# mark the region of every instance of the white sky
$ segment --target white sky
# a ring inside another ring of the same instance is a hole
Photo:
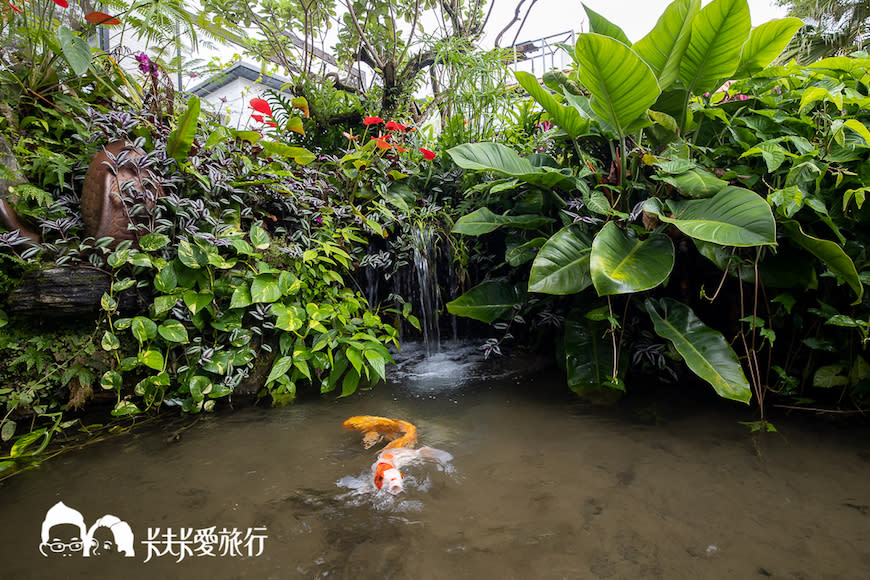
[[[531,12],[517,42],[535,39],[571,30],[578,31],[587,31],[585,13],[580,0],[538,0]],[[632,42],[639,40],[652,28],[666,7],[670,4],[670,0],[584,0],[587,6],[621,27]],[[484,46],[490,46],[498,34],[513,16],[517,0],[494,0],[497,4],[487,26],[486,37],[483,42]],[[786,12],[784,8],[777,6],[770,0],[749,0],[752,25],[756,26],[773,19],[784,17]],[[516,33],[516,27],[505,34],[501,41],[501,46],[509,46]],[[703,5],[709,4],[709,0],[704,0]],[[531,0],[526,0],[525,8]]]

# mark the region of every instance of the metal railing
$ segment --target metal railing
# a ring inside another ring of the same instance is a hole
[[[532,40],[517,43],[512,46],[513,62],[511,66],[516,71],[523,70],[539,77],[547,71],[555,69],[561,70],[567,68],[571,61],[571,56],[558,45],[565,44],[573,47],[576,40],[574,30],[572,30]]]

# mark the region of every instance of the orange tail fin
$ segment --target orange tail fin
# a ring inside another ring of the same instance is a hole
[[[364,442],[367,448],[373,445],[383,438],[392,441],[384,448],[414,447],[417,441],[417,429],[413,424],[404,421],[375,416],[355,416],[346,420],[343,425],[345,429],[362,431],[364,435]]]

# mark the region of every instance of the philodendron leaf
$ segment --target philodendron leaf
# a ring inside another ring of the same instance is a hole
[[[170,135],[166,147],[167,156],[171,157],[180,163],[184,161],[188,158],[194,139],[200,112],[200,100],[198,96],[193,96],[189,99],[187,109],[178,121],[178,123],[174,131]]]
[[[553,222],[553,219],[533,214],[513,215],[499,215],[494,213],[486,207],[482,207],[469,214],[463,216],[457,221],[452,229],[453,233],[477,236],[489,233],[502,226],[516,227],[522,229],[536,229]]]
[[[734,74],[740,61],[741,50],[750,33],[751,24],[749,8],[746,0],[714,0],[709,4],[701,9],[692,21],[692,30],[690,40],[680,64],[679,77],[686,89],[695,94],[713,91]]]
[[[671,175],[659,174],[657,178],[675,187],[679,192],[688,197],[695,198],[706,198],[711,197],[723,189],[728,186],[728,182],[718,178],[713,174],[700,167],[696,167],[678,175]]]
[[[594,11],[584,4],[583,7],[588,19],[590,32],[595,33],[612,38],[619,41],[628,46],[631,46],[631,43],[624,31],[617,25],[613,23],[603,16]]]
[[[80,77],[86,73],[92,61],[92,56],[90,47],[84,39],[76,35],[71,29],[66,26],[59,26],[57,29],[57,36],[60,41],[62,53],[70,68],[74,74]]]
[[[660,284],[669,276],[674,264],[674,244],[667,235],[653,234],[645,240],[630,237],[613,222],[608,222],[594,239],[590,256],[590,268],[592,281],[598,294],[602,296],[606,295],[637,292],[654,288]]]
[[[316,155],[312,152],[302,147],[287,145],[283,143],[271,141],[260,141],[260,143],[267,154],[280,156],[292,159],[301,165],[308,164],[316,159]]]
[[[575,49],[575,57],[580,66],[579,74],[581,83],[591,93],[590,106],[598,116],[622,135],[626,135],[639,118],[646,118],[646,112],[656,101],[661,91],[652,70],[639,56],[623,43],[610,37],[592,33],[580,34]]]
[[[700,0],[675,0],[665,10],[652,30],[631,48],[648,64],[656,75],[661,90],[665,90],[672,85],[677,78],[681,60],[690,40],[692,21],[702,5]]]
[[[837,243],[811,236],[805,233],[797,221],[786,220],[782,222],[783,230],[789,238],[800,247],[814,255],[826,265],[829,270],[844,280],[855,293],[857,298],[853,304],[859,304],[863,297],[863,286],[853,261]]]
[[[447,309],[450,314],[472,318],[487,323],[491,323],[512,311],[514,305],[522,300],[514,285],[501,281],[486,281],[472,288],[456,299],[446,304]]]
[[[645,201],[643,207],[644,211],[655,214],[663,221],[674,224],[679,230],[690,237],[722,245],[745,247],[764,245],[776,245],[776,224],[769,204],[762,198],[753,192],[739,187],[730,186],[723,189],[710,199],[682,201],[670,199],[666,202],[671,214],[670,216],[664,213],[661,200],[657,198],[650,198]]]
[[[562,104],[551,94],[549,90],[541,86],[535,76],[527,72],[517,71],[515,75],[519,83],[547,112],[554,123],[572,139],[584,134],[589,131],[590,121],[580,113],[578,109],[572,106]]]
[[[718,394],[722,397],[746,403],[751,400],[751,389],[736,355],[721,333],[705,325],[688,306],[669,298],[658,300],[648,298],[645,302],[646,309],[653,322],[655,331],[658,335],[671,341],[690,369],[701,378],[711,384]]]
[[[576,394],[589,397],[599,394],[610,385],[613,371],[613,342],[607,334],[608,323],[589,319],[579,310],[573,310],[565,321],[563,335],[565,355],[565,363],[568,385]],[[621,357],[625,362],[628,357]]]
[[[530,184],[544,188],[551,188],[566,180],[574,181],[569,170],[562,170],[551,167],[536,167],[527,159],[521,156],[514,150],[504,145],[496,143],[468,143],[449,149],[448,153],[455,163],[460,167],[467,170],[490,171],[510,176]]]
[[[770,21],[755,27],[750,33],[749,38],[742,47],[739,65],[733,78],[739,78],[751,75],[765,68],[783,51],[797,31],[803,26],[803,22],[797,18],[790,17]]]
[[[528,288],[529,292],[564,295],[580,292],[592,284],[589,265],[592,246],[592,238],[577,226],[572,225],[564,228],[552,236],[543,246],[536,256],[531,269]]]

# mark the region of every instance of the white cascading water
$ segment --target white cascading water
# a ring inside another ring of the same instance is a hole
[[[432,231],[420,228],[412,231],[414,251],[414,264],[419,286],[420,320],[427,357],[440,351],[439,309],[440,305],[440,292],[438,287],[436,266]]]

